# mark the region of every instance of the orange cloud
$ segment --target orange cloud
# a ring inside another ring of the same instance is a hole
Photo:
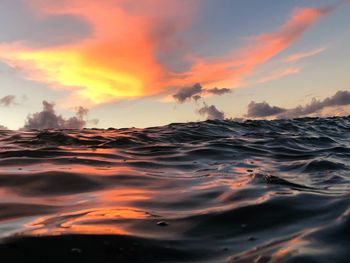
[[[287,62],[295,62],[300,60],[303,59],[314,56],[325,51],[328,48],[324,47],[322,47],[310,51],[297,53],[287,56],[286,59]]]
[[[95,104],[105,103],[124,98],[132,98],[152,95],[164,92],[167,88],[177,86],[187,86],[199,82],[203,85],[233,87],[239,85],[242,79],[251,73],[258,66],[278,54],[299,39],[305,31],[330,10],[326,9],[309,8],[297,9],[287,21],[276,32],[250,37],[243,48],[233,51],[224,58],[212,60],[201,58],[190,59],[191,65],[189,69],[179,73],[175,73],[157,60],[157,51],[168,52],[177,48],[176,33],[184,30],[193,17],[198,1],[156,0],[135,1],[119,0],[106,0],[102,1],[86,0],[63,0],[59,1],[51,0],[29,0],[38,15],[42,17],[60,15],[70,15],[80,18],[90,26],[92,34],[88,37],[71,44],[42,48],[33,48],[21,43],[0,44],[0,59],[8,64],[22,69],[27,78],[45,83],[55,88],[71,90],[77,96],[88,100]]]
[[[80,18],[90,25],[92,33],[90,37],[74,44],[45,48],[31,48],[21,44],[0,44],[1,59],[11,65],[21,68],[26,74],[27,78],[46,83],[57,88],[71,89],[83,97],[88,99],[97,104],[121,98],[125,98],[156,94],[164,88],[163,79],[166,74],[166,69],[156,59],[156,50],[160,43],[167,41],[168,36],[162,33],[162,25],[172,23],[172,31],[180,30],[189,18],[194,5],[194,1],[181,2],[173,1],[150,0],[134,3],[123,0],[106,0],[102,1],[82,0],[69,1],[65,0],[60,1],[46,0],[32,0],[31,3],[36,13],[43,17],[55,15],[72,15]],[[176,16],[181,13],[182,19]]]
[[[232,87],[240,85],[242,79],[252,73],[255,68],[267,61],[287,48],[301,37],[305,31],[321,18],[331,12],[335,7],[323,9],[315,8],[304,8],[295,10],[289,19],[275,32],[263,34],[256,36],[250,37],[243,48],[231,52],[231,54],[219,60],[207,60],[200,58],[194,60],[194,64],[190,70],[184,74],[181,80],[174,82],[180,86],[180,82],[194,82],[199,81],[203,84],[209,84],[215,86],[221,86]]]
[[[274,80],[290,75],[299,73],[301,69],[301,67],[296,66],[294,67],[290,67],[280,70],[278,70],[273,72],[269,75],[257,81],[257,83],[263,83]]]

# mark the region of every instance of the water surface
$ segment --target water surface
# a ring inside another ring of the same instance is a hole
[[[0,131],[0,256],[13,262],[34,259],[38,262],[259,262],[349,262],[350,232],[350,161],[350,117],[321,119],[309,118],[293,120],[232,122],[228,121],[212,121],[171,125],[144,129],[72,130],[21,131]]]

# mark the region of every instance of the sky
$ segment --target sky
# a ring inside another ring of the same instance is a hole
[[[100,128],[117,127],[146,127],[181,122],[228,118],[288,118],[310,116],[350,115],[350,1],[333,0],[170,0],[144,0],[140,1],[118,0],[0,0],[0,101],[0,128],[18,129],[23,127],[44,128],[55,123],[54,127],[96,127]]]

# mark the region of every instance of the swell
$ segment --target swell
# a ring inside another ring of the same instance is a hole
[[[0,255],[16,262],[35,258],[40,254],[43,262],[76,261],[97,262],[342,262],[347,262],[349,240],[350,162],[350,117],[332,118],[307,118],[291,120],[233,122],[228,120],[193,123],[176,123],[161,127],[101,130],[97,129],[74,130],[18,131],[1,131],[0,136]]]

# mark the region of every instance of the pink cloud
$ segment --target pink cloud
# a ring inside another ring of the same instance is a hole
[[[192,54],[182,54],[179,59],[187,58],[185,62],[189,62],[190,68],[179,73],[172,70],[158,61],[157,56],[157,51],[170,52],[182,45],[181,41],[177,41],[176,33],[185,30],[192,20],[200,2],[196,0],[181,1],[171,0],[166,1],[160,0],[133,1],[121,0],[106,0],[102,1],[84,0],[30,0],[33,10],[40,16],[70,15],[78,17],[88,24],[92,33],[89,37],[70,44],[43,48],[34,48],[22,43],[10,43],[0,44],[0,59],[11,66],[20,67],[26,78],[45,83],[54,88],[69,90],[78,97],[90,100],[94,104],[100,104],[126,98],[136,98],[163,93],[174,87],[190,86],[199,81],[204,87],[238,87],[244,78],[252,74],[257,66],[265,63],[297,41],[312,25],[336,7],[323,9],[319,8],[297,8],[286,21],[276,31],[249,37],[245,42],[243,47],[233,50],[223,58],[210,59],[198,57],[193,58]]]
[[[291,55],[287,56],[285,60],[288,62],[294,62],[310,57],[314,56],[323,52],[326,51],[327,48],[326,47],[322,47],[320,48],[319,48],[305,52],[296,53]]]
[[[286,68],[277,70],[257,81],[257,83],[263,83],[267,82],[291,75],[299,73],[301,69],[301,67],[297,66],[292,66]]]
[[[208,85],[232,87],[239,86],[244,78],[252,74],[256,67],[268,61],[272,58],[286,49],[301,38],[304,33],[320,19],[331,12],[336,7],[322,9],[320,8],[299,8],[295,10],[289,18],[277,31],[270,33],[266,33],[249,37],[243,47],[237,50],[232,50],[230,54],[221,59],[209,60],[201,58],[197,58],[193,60],[193,64],[189,71],[183,73],[175,82],[178,86],[182,82],[190,83],[200,81],[204,86]],[[281,75],[297,71],[290,69],[279,74],[283,74]]]

